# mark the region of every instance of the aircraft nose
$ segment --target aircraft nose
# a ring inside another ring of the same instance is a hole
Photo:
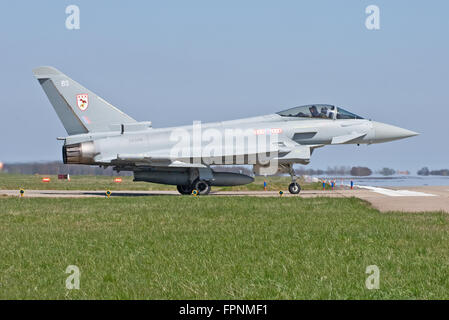
[[[410,137],[418,135],[419,133],[409,130],[394,126],[383,123],[373,122],[373,127],[375,134],[375,142],[384,142],[401,139]]]

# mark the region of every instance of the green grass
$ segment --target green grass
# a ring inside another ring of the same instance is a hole
[[[291,198],[150,196],[146,197],[73,199],[17,198],[0,197],[0,299],[214,299],[422,299],[449,298],[449,216],[444,213],[381,213],[356,198]],[[65,290],[65,270],[68,265],[77,265],[81,271],[80,290]],[[371,264],[380,267],[380,290],[365,289],[365,268]]]
[[[0,173],[0,189],[18,189],[23,188],[26,190],[109,190],[113,191],[122,190],[141,190],[145,191],[158,190],[176,190],[176,186],[163,185],[159,184],[143,182],[133,182],[133,177],[128,176],[122,177],[122,183],[114,183],[114,177],[106,176],[89,176],[85,175],[75,176],[71,176],[71,181],[62,180],[58,180],[56,175],[36,175],[10,174]],[[256,177],[254,182],[247,185],[232,187],[213,187],[213,191],[222,190],[233,191],[254,190],[263,190],[264,177]],[[291,182],[290,177],[276,177],[267,177],[268,186],[267,190],[273,191],[286,190]],[[306,183],[300,179],[298,181],[304,190],[319,189],[322,187],[320,183]],[[51,182],[42,182],[42,177],[51,177]]]

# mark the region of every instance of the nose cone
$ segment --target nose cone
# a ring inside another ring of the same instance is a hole
[[[372,122],[375,135],[375,139],[374,139],[376,143],[385,142],[406,138],[418,135],[419,133],[398,127],[382,123],[376,122]]]

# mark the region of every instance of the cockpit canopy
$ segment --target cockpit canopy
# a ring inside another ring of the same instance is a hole
[[[313,118],[330,119],[364,119],[357,115],[347,111],[342,108],[331,105],[323,104],[314,104],[310,105],[300,106],[288,109],[277,113],[279,115],[285,117]]]

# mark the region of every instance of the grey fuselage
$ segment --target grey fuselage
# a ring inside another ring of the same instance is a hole
[[[64,141],[63,152],[64,163],[109,166],[118,171],[134,171],[135,180],[179,185],[181,192],[186,192],[198,181],[213,185],[234,185],[250,183],[254,178],[242,174],[217,172],[212,169],[212,165],[253,165],[254,174],[275,174],[279,172],[288,172],[293,175],[292,165],[296,163],[308,165],[313,150],[327,145],[350,144],[367,144],[391,141],[417,135],[415,132],[385,124],[364,119],[342,108],[326,104],[317,104],[294,107],[274,114],[236,120],[202,124],[198,122],[185,126],[166,128],[152,128],[151,122],[139,122],[115,107],[97,95],[55,68],[48,66],[34,68],[33,73],[47,96],[67,132],[68,136],[59,139]]]
[[[113,166],[117,171],[126,170],[134,171],[137,180],[142,180],[170,184],[179,184],[180,180],[169,178],[174,173],[183,173],[183,181],[192,169],[197,170],[196,176],[201,176],[201,172],[206,172],[205,176],[213,176],[208,165],[254,165],[255,174],[263,174],[259,169],[267,165],[265,157],[265,163],[261,163],[258,157],[247,157],[261,152],[250,152],[247,139],[252,136],[266,136],[268,148],[264,151],[271,152],[270,160],[275,159],[279,169],[270,173],[286,172],[285,165],[291,165],[295,163],[305,164],[309,163],[311,154],[315,148],[335,144],[368,144],[384,142],[403,138],[416,134],[411,131],[364,119],[320,119],[285,117],[275,114],[228,121],[201,124],[201,137],[198,145],[201,152],[196,152],[192,141],[186,146],[183,154],[173,156],[172,150],[179,142],[179,136],[173,133],[180,132],[182,136],[194,136],[195,125],[165,128],[156,128],[122,125],[119,130],[101,133],[76,135],[65,138],[66,146],[76,145],[83,154],[72,161],[65,155],[66,163],[82,163],[94,165]],[[231,131],[236,139],[240,136],[246,143],[240,148],[226,150],[226,139],[221,137],[213,155],[205,154],[201,151],[214,144],[205,135],[211,131],[224,138],[227,131]],[[236,181],[236,185],[249,180]],[[233,185],[228,180],[225,185]],[[217,181],[214,185],[221,185]]]

